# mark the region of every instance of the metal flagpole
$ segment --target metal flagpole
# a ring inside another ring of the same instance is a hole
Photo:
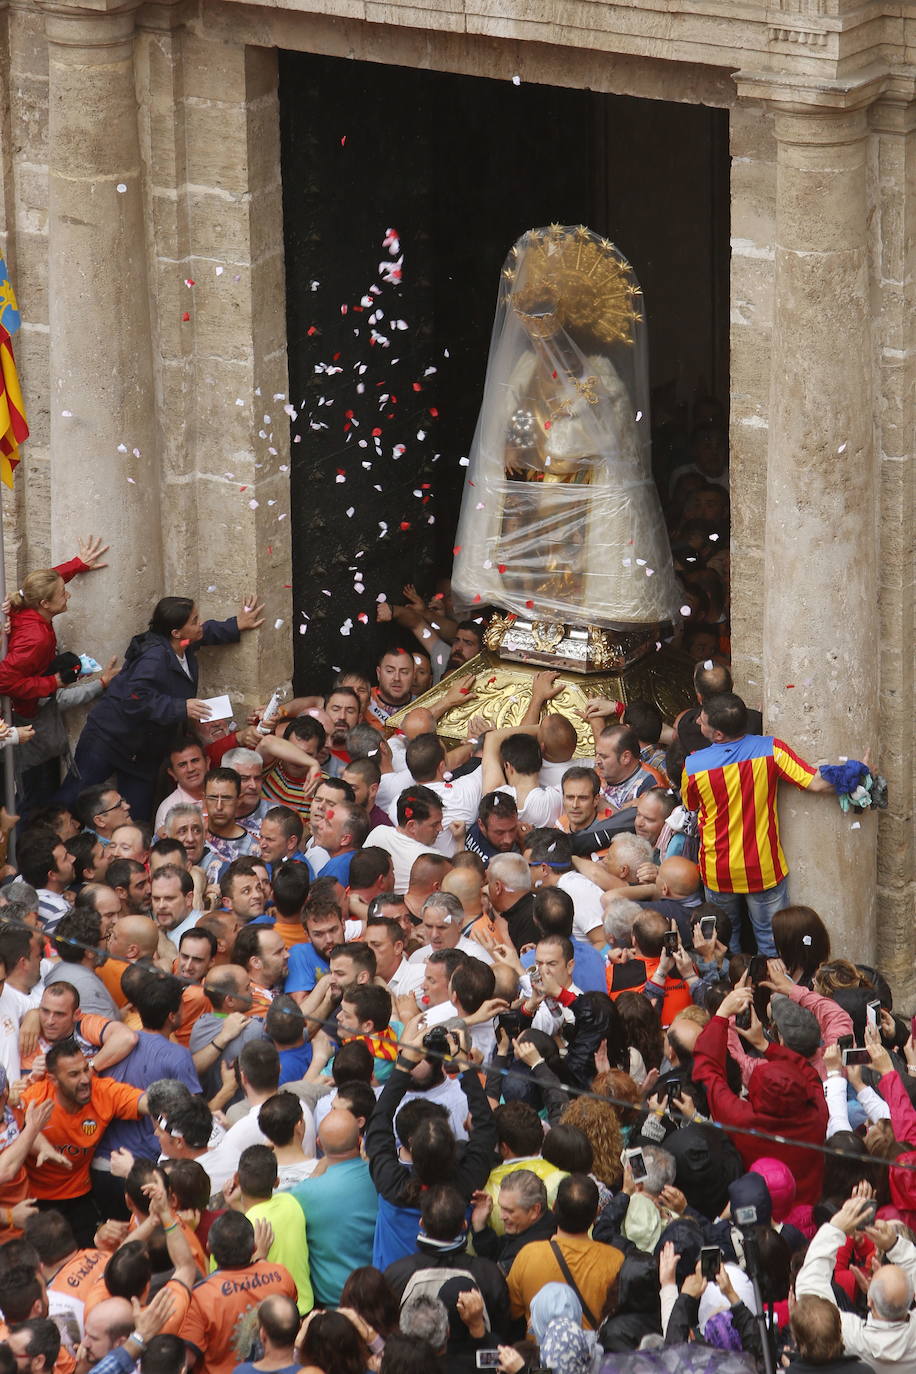
[[[3,801],[7,814],[11,816],[15,814],[15,785],[13,748],[9,746],[2,751],[3,779]],[[5,551],[4,543],[2,482],[0,482],[0,605],[6,598]],[[7,641],[6,620],[0,612],[0,657],[5,657],[7,650]],[[4,695],[0,700],[2,704],[2,716],[7,725],[11,725],[11,708],[9,698]],[[12,830],[9,835],[8,858],[9,862],[15,862],[15,834]]]

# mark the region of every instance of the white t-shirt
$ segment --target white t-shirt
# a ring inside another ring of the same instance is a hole
[[[0,1064],[6,1071],[9,1084],[12,1085],[21,1075],[19,1048],[19,1025],[22,1013],[20,1000],[21,994],[5,986],[0,994]]]
[[[539,781],[542,786],[561,788],[563,776],[567,770],[575,766],[580,766],[590,768],[594,768],[594,758],[575,758],[562,762],[543,761],[539,776]]]
[[[211,1179],[212,1195],[220,1192],[236,1171],[241,1153],[251,1144],[269,1144],[258,1125],[258,1115],[261,1104],[256,1104],[239,1120],[230,1126],[219,1145],[199,1158],[198,1162],[202,1165]],[[315,1130],[313,1114],[303,1101],[303,1113],[305,1125],[302,1147],[305,1154],[315,1156]]]
[[[196,798],[179,786],[163,800],[156,813],[154,828],[157,833],[164,830],[166,818],[170,810],[175,806],[182,804],[194,805],[204,812],[204,804],[202,799]]]
[[[408,741],[404,735],[396,734],[387,740],[392,757],[392,763],[395,774],[406,770],[406,749]]]
[[[574,1024],[575,1019],[572,1010],[552,998],[546,997],[539,1005],[532,1020],[532,1028],[543,1031],[549,1035],[555,1036],[564,1024]],[[532,995],[531,975],[527,973],[519,979],[519,990],[524,997]],[[574,997],[581,995],[581,989],[572,983],[568,990]]]
[[[386,850],[391,855],[394,872],[394,890],[398,893],[404,894],[409,886],[410,872],[414,862],[420,855],[437,852],[434,848],[421,844],[395,827],[380,824],[370,832],[365,841],[365,847],[376,846]]]
[[[461,935],[455,947],[472,957],[476,958],[487,964],[492,965],[493,959],[487,950],[480,943]],[[432,945],[426,944],[410,956],[409,962],[411,966],[423,965],[433,952]]]
[[[554,826],[563,809],[561,792],[555,787],[538,786],[529,793],[522,808],[518,812],[518,820],[535,828]],[[517,789],[513,786],[503,785],[496,790],[509,794],[518,803]]]
[[[465,1123],[470,1111],[469,1104],[457,1078],[446,1077],[443,1082],[425,1092],[412,1091],[405,1094],[398,1112],[408,1102],[418,1098],[438,1103],[445,1106],[449,1113],[450,1124],[456,1140],[465,1141],[469,1138]],[[397,1114],[395,1120],[395,1131],[397,1128]]]
[[[412,774],[404,767],[398,771],[390,773],[384,773],[381,778],[375,804],[381,809],[390,813],[402,791],[415,785]],[[395,815],[393,823],[398,824]]]
[[[601,904],[602,892],[598,885],[576,870],[562,875],[557,884],[559,888],[567,892],[573,900],[574,909],[573,937],[587,942],[589,932],[599,926],[603,926],[603,914]]]
[[[311,1176],[318,1164],[318,1159],[310,1159],[296,1163],[278,1165],[278,1178],[277,1191],[283,1191],[288,1190]]]
[[[443,806],[443,827],[436,841],[436,850],[451,859],[460,847],[448,828],[452,822],[459,821],[468,827],[476,821],[481,797],[482,769],[477,769],[471,773],[447,782],[441,781],[424,784],[441,799]],[[397,825],[396,800],[387,811],[393,822]]]
[[[444,1023],[459,1016],[455,1005],[447,998],[445,1002],[423,1009],[424,1023],[427,1029]]]
[[[418,984],[416,977],[416,972],[407,959],[403,957],[401,963],[387,983],[388,990],[394,997],[400,997],[413,990]]]
[[[317,876],[329,861],[331,856],[325,848],[315,843],[314,839],[310,839],[306,846],[305,853],[313,873]]]

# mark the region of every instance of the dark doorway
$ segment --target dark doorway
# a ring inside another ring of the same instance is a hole
[[[377,595],[398,598],[405,581],[429,592],[437,575],[448,575],[467,456],[480,404],[500,268],[514,241],[527,229],[550,223],[583,223],[613,239],[632,263],[643,287],[649,321],[659,478],[683,460],[692,401],[711,393],[727,404],[728,312],[728,119],[725,111],[281,52],[280,77],[290,393],[294,408],[291,482],[296,685],[300,691],[324,688],[333,668],[373,662]],[[398,231],[397,249],[383,243],[389,229]],[[401,281],[389,280],[402,253]]]

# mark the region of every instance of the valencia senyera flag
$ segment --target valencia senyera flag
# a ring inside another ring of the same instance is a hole
[[[4,259],[0,256],[0,477],[7,486],[13,486],[13,472],[19,461],[19,446],[29,435],[20,385],[12,348],[12,337],[20,327],[20,316]]]

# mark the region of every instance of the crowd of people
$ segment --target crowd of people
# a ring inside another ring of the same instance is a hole
[[[696,663],[696,705],[667,722],[650,701],[587,703],[594,753],[579,758],[575,724],[554,709],[558,674],[539,672],[520,725],[494,729],[475,718],[468,739],[447,750],[436,717],[476,691],[467,665],[481,647],[481,621],[456,618],[444,587],[426,602],[412,590],[381,614],[391,636],[371,668],[340,673],[323,697],[271,701],[236,729],[199,697],[197,652],[258,631],[262,608],[252,596],[232,619],[202,623],[192,599],[164,598],[124,658],[100,674],[57,646],[53,620],[67,609],[67,580],[104,568],[102,542],[89,539],[72,563],[30,575],[13,601],[0,687],[12,699],[18,787],[15,848],[0,895],[0,1374],[369,1374],[461,1374],[478,1368],[563,1374],[656,1368],[746,1370],[916,1370],[916,1043],[880,971],[831,946],[830,909],[792,905],[778,822],[777,784],[823,793],[851,791],[863,769],[814,767],[772,735],[738,695],[719,654]],[[62,718],[76,696],[91,706],[72,759]],[[411,701],[444,676],[447,688],[434,709]]]

